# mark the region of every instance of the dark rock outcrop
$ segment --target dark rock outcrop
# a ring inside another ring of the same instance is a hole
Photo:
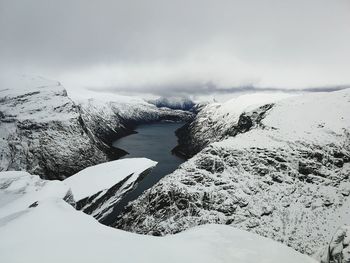
[[[350,261],[350,229],[348,226],[344,226],[337,229],[337,230],[331,239],[331,240],[328,245],[317,254],[314,256],[322,263],[349,263]]]

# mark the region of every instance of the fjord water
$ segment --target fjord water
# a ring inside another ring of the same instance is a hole
[[[179,165],[185,161],[185,160],[171,153],[171,151],[177,144],[177,139],[175,132],[177,129],[184,125],[184,123],[161,122],[157,123],[140,125],[134,130],[138,133],[129,135],[120,139],[116,140],[113,144],[114,147],[122,149],[128,152],[123,158],[145,157],[158,162],[157,166],[153,169],[151,173],[144,178],[138,185],[136,189],[126,195],[124,199],[114,207],[114,210],[108,218],[103,223],[108,225],[112,224],[115,218],[129,202],[137,198],[142,192],[151,187],[166,175],[174,171]]]

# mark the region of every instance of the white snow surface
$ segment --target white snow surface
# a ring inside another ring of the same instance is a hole
[[[155,166],[158,163],[146,158],[127,158],[123,159],[104,163],[86,168],[74,175],[64,180],[64,183],[70,187],[74,195],[75,200],[78,201],[82,199],[93,195],[101,191],[109,189],[112,186],[121,181],[128,176],[131,175],[131,176],[125,184],[135,181],[140,175],[144,171]]]
[[[301,141],[321,145],[325,145],[338,142],[340,147],[344,142],[342,138],[346,132],[350,130],[350,88],[345,90],[329,93],[321,93],[299,96],[276,102],[274,106],[265,118],[261,122],[265,129],[255,129],[247,133],[216,143],[217,146],[223,145],[228,148],[231,145],[236,148],[254,147],[262,147],[281,146],[285,141],[294,142]]]
[[[73,263],[144,262],[158,263],[163,262],[200,263],[217,263],[221,262],[250,263],[257,262],[268,263],[296,263],[311,263],[316,261],[311,258],[281,244],[260,236],[230,227],[217,225],[206,225],[194,228],[179,234],[163,237],[156,237],[133,234],[101,225],[92,217],[76,210],[62,199],[62,188],[65,183],[59,182],[49,183],[38,178],[21,172],[2,173],[0,194],[10,196],[6,202],[2,201],[0,208],[0,248],[1,262],[12,263],[35,263],[39,262],[62,263]],[[23,203],[31,203],[34,193],[39,201],[37,206],[30,208],[26,206],[12,210],[14,200],[21,199]],[[50,194],[41,194],[44,187]],[[45,187],[51,184],[50,190]]]
[[[190,126],[190,134],[191,132],[196,145],[202,149],[210,143],[222,140],[223,135],[235,124],[237,123],[239,118],[242,113],[250,111],[267,104],[271,104],[284,99],[295,96],[295,94],[281,93],[254,93],[250,94],[246,94],[235,97],[223,103],[210,103],[204,107],[198,114]]]
[[[58,120],[61,121],[66,121],[77,117],[77,113],[72,109],[74,106],[73,102],[66,96],[66,91],[63,87],[60,82],[51,80],[38,76],[17,75],[15,76],[10,75],[9,77],[0,76],[0,99],[4,101],[0,107],[0,111],[13,117],[20,121],[29,120],[34,120],[37,122],[46,122]]]
[[[48,181],[40,179],[40,177],[36,175],[32,175],[26,172],[9,171],[7,172],[0,172],[0,218],[4,218],[8,216],[13,216],[19,213],[26,212],[28,207],[35,202],[47,199],[53,198],[55,199],[64,197],[69,189],[67,186],[60,181]]]
[[[222,104],[218,103],[208,106],[216,108],[216,109],[211,116],[219,122],[221,118],[225,118],[224,119],[227,124],[237,122],[239,117],[243,112],[247,112],[264,105],[269,103],[273,103],[286,98],[293,96],[293,95],[285,93],[255,93],[251,94],[247,94],[236,97]]]

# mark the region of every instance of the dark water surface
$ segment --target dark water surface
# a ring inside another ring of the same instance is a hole
[[[185,161],[185,160],[171,153],[171,151],[177,144],[177,139],[175,132],[177,129],[184,125],[184,123],[176,123],[162,122],[159,123],[140,125],[135,129],[136,133],[119,139],[113,143],[113,146],[124,150],[130,153],[121,158],[126,158],[145,157],[158,162],[157,166],[153,169],[151,173],[144,178],[138,185],[136,189],[131,192],[118,204],[114,207],[114,211],[110,215],[103,223],[108,225],[113,224],[113,221],[116,217],[130,201],[134,200],[147,189],[151,187],[166,175],[174,171],[179,165]]]

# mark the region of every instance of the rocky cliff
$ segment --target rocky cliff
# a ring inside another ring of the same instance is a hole
[[[350,226],[340,226],[330,240],[328,244],[317,253],[314,257],[322,263],[346,263],[350,262]]]
[[[81,210],[86,213],[93,216],[101,222],[111,213],[113,212],[114,206],[123,199],[128,192],[132,191],[143,178],[149,174],[149,173],[157,163],[151,160],[144,158],[126,158],[89,167],[68,178],[63,181],[71,190],[76,203],[76,209]]]

